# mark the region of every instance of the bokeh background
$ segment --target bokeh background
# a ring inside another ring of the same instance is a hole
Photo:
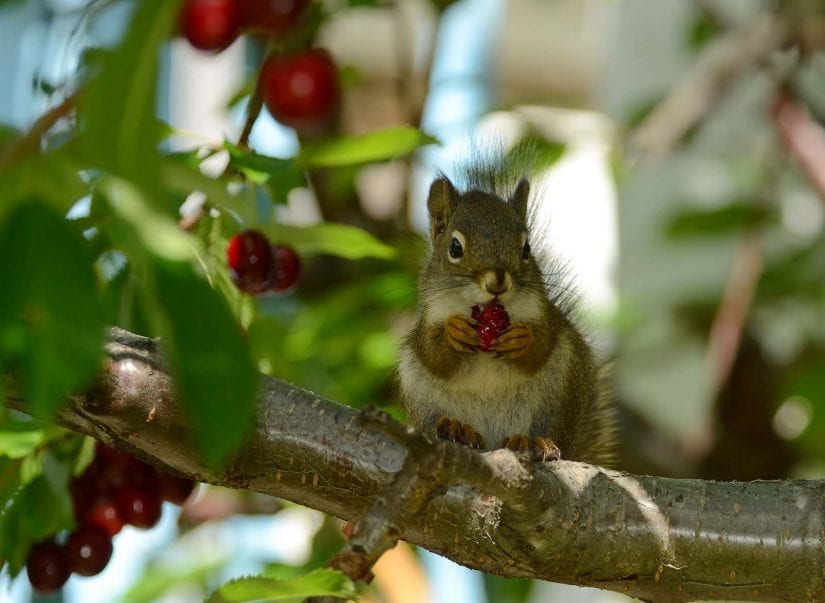
[[[549,243],[568,267],[582,297],[579,318],[612,371],[621,424],[621,469],[658,475],[741,480],[825,476],[825,136],[825,12],[818,1],[674,0],[399,0],[395,2],[344,0],[328,3],[329,14],[315,43],[330,49],[345,82],[341,132],[360,133],[402,124],[418,126],[441,141],[404,160],[324,172],[307,188],[294,189],[276,217],[284,223],[346,222],[364,228],[400,249],[398,259],[349,262],[321,256],[309,259],[301,286],[293,296],[264,300],[248,332],[260,369],[354,407],[377,403],[401,417],[393,376],[396,348],[414,317],[416,272],[425,251],[426,192],[433,175],[492,145],[507,149],[528,142],[550,155],[552,166],[536,175],[536,207]],[[280,564],[285,575],[322,564],[341,544],[340,523],[315,512],[260,496],[203,487],[181,512],[168,509],[161,525],[147,533],[126,529],[116,540],[114,560],[99,578],[72,578],[61,596],[66,601],[199,601],[215,581]],[[134,3],[129,1],[0,1],[0,122],[24,129],[76,82],[86,48],[115,43],[127,25]],[[171,147],[183,150],[237,138],[243,123],[247,89],[263,51],[255,40],[242,38],[220,55],[205,54],[176,39],[164,51],[159,116],[177,129]],[[365,601],[403,602],[619,601],[613,593],[485,576],[402,544],[380,561]],[[252,133],[251,144],[260,153],[288,158],[300,147],[296,134],[263,112]],[[35,601],[24,576],[0,583],[0,601]],[[220,174],[225,160],[216,155],[204,169]]]

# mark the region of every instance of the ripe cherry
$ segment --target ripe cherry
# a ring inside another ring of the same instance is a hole
[[[231,278],[238,288],[246,293],[255,294],[262,293],[269,289],[273,282],[275,267],[275,263],[269,242],[263,234],[253,230],[247,230],[233,236],[230,240],[227,249],[227,261]]]
[[[29,580],[32,586],[38,593],[45,594],[55,592],[63,586],[70,576],[70,571],[65,548],[52,540],[46,540],[34,545],[27,556],[26,566]]]
[[[294,287],[300,274],[301,268],[301,263],[299,257],[293,248],[285,245],[272,245],[272,253],[275,260],[275,273],[272,286],[272,290],[276,292],[285,292]]]
[[[241,20],[244,28],[272,36],[279,36],[285,33],[298,19],[303,13],[309,0],[241,0],[240,5],[242,15]]]
[[[79,528],[69,536],[66,546],[66,554],[70,569],[77,574],[84,576],[91,576],[100,573],[105,567],[112,555],[113,547],[110,536],[102,529],[96,526],[86,525]]]
[[[139,528],[150,528],[157,523],[161,515],[161,499],[159,493],[142,490],[134,486],[127,485],[117,491],[115,500],[118,512],[125,522]]]
[[[234,42],[240,32],[241,12],[237,0],[186,0],[183,6],[180,19],[181,32],[191,45],[201,50],[210,51],[220,51],[226,48]]]
[[[84,521],[85,525],[94,526],[100,528],[111,537],[119,533],[125,523],[113,501],[106,499],[99,499],[92,507],[86,516]]]
[[[497,339],[510,325],[509,315],[503,305],[497,300],[493,300],[482,309],[477,305],[472,307],[472,318],[479,322],[476,330],[479,340],[478,349],[482,351],[491,351],[493,348]]]
[[[196,482],[190,479],[173,475],[165,472],[160,472],[160,492],[163,499],[177,505],[182,505],[189,497],[196,486]]]
[[[271,114],[280,122],[296,129],[301,133],[311,134],[321,131],[329,124],[337,109],[339,97],[338,73],[331,57],[324,49],[312,49],[301,53],[283,56],[274,55],[266,60],[260,75],[264,101]]]

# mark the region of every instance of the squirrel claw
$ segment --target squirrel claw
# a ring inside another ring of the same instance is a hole
[[[546,462],[558,460],[561,458],[560,448],[549,438],[541,436],[534,437],[531,444],[529,436],[516,434],[505,438],[502,443],[502,448],[506,448],[516,452],[529,452],[534,459],[539,461]]]
[[[476,331],[476,323],[472,318],[461,314],[457,314],[450,317],[445,324],[445,330],[448,342],[456,351],[470,352],[475,350],[478,343],[478,337]]]
[[[436,425],[435,432],[438,437],[472,448],[480,449],[484,449],[484,442],[482,436],[470,426],[462,423],[457,420],[442,416]]]
[[[509,329],[504,333],[498,337],[495,346],[495,350],[501,358],[517,358],[525,354],[531,345],[533,340],[533,334],[531,329],[525,325],[517,325]]]

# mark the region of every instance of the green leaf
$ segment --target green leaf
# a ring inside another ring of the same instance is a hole
[[[146,186],[152,186],[151,175],[156,174],[159,161],[157,146],[161,133],[155,115],[156,82],[159,63],[159,52],[177,23],[181,0],[145,0],[139,2],[130,20],[130,27],[121,45],[102,58],[102,70],[91,82],[87,93],[83,99],[81,115],[86,152],[101,166],[136,182],[144,182]]]
[[[163,340],[165,351],[173,371],[180,401],[192,420],[195,441],[208,464],[218,464],[234,450],[248,432],[255,414],[255,396],[257,385],[257,375],[240,326],[236,323],[226,302],[204,279],[193,271],[191,265],[167,262],[152,257],[150,268],[151,287],[145,291],[145,302],[152,311],[149,320]]]
[[[8,570],[12,577],[19,573],[25,563],[25,559],[32,544],[73,526],[73,519],[67,488],[68,472],[47,471],[9,496],[4,497],[0,517],[0,559],[6,559]],[[4,474],[9,469],[0,465]]]
[[[299,601],[304,598],[315,596],[334,596],[346,599],[356,599],[357,595],[353,582],[341,572],[329,569],[317,569],[307,574],[294,578],[280,579],[264,576],[245,577],[233,580],[219,587],[208,599],[206,603],[240,603],[252,601]]]
[[[77,201],[88,193],[88,187],[78,175],[79,168],[72,159],[61,153],[28,156],[5,169],[0,171],[0,217],[15,204],[32,198],[36,198],[48,203],[60,213],[65,214]]]
[[[45,432],[41,429],[30,430],[0,431],[0,455],[13,459],[18,459],[26,456],[44,441]]]
[[[340,167],[387,160],[410,153],[421,146],[438,143],[437,139],[413,127],[403,126],[359,135],[343,137],[304,145],[298,157],[299,163],[311,167]]]
[[[389,259],[395,256],[396,252],[394,248],[380,241],[362,229],[349,225],[334,223],[322,223],[307,227],[296,227],[277,224],[269,225],[261,228],[274,243],[283,243],[293,246],[299,253],[314,254],[329,254],[352,260],[367,258]]]
[[[770,217],[768,211],[746,202],[738,202],[726,205],[722,207],[710,210],[690,210],[680,212],[671,217],[665,228],[665,233],[668,238],[676,240],[699,237],[719,236],[737,232],[765,221]]]
[[[205,584],[225,564],[225,560],[205,560],[195,560],[193,565],[185,567],[171,567],[166,563],[154,563],[147,567],[143,574],[123,596],[121,600],[125,603],[152,603],[159,600],[168,591],[173,588],[188,584]]]
[[[99,189],[106,197],[113,212],[120,219],[114,224],[118,235],[115,240],[123,241],[134,250],[145,248],[146,252],[158,258],[173,262],[183,262],[195,260],[199,243],[196,238],[180,230],[175,222],[166,215],[156,210],[154,206],[147,201],[147,196],[141,191],[127,181],[114,177],[109,177],[100,182]]]
[[[149,204],[143,191],[116,177],[109,177],[101,182],[100,189],[113,210],[113,218],[109,226],[113,241],[117,241],[143,278],[136,285],[148,321],[154,334],[161,336],[178,391],[178,398],[192,420],[194,440],[208,464],[217,464],[233,451],[250,427],[255,410],[256,373],[240,327],[236,322],[225,299],[212,288],[197,268],[203,250],[199,240],[179,230],[173,220]]]
[[[104,337],[104,327],[98,306],[96,287],[84,241],[71,225],[51,208],[37,200],[16,205],[0,225],[0,257],[15,260],[0,262],[0,281],[3,285],[3,293],[0,297],[0,363],[19,376],[25,396],[34,414],[49,414],[55,410],[67,394],[91,382],[99,369]]]
[[[306,182],[300,167],[294,159],[286,159],[267,156],[243,150],[227,141],[224,146],[229,152],[231,165],[243,172],[245,176],[255,183],[267,185],[274,201],[278,203],[286,203],[289,192],[295,188],[304,186]]]

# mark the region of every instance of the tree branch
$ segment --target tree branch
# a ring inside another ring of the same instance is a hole
[[[531,464],[503,449],[482,454],[444,442],[435,442],[388,419],[361,420],[357,412],[275,379],[262,377],[256,424],[234,458],[222,470],[204,466],[189,441],[190,424],[174,401],[174,388],[155,342],[120,330],[111,330],[104,372],[98,388],[72,398],[59,414],[59,421],[68,427],[118,445],[156,465],[213,484],[254,490],[294,501],[350,521],[362,520],[383,496],[387,506],[394,504],[388,489],[409,455],[426,455],[431,444],[440,462],[427,468],[428,491],[419,499],[412,488],[409,514],[387,511],[398,537],[481,571],[512,577],[526,577],[609,589],[648,600],[679,601],[713,598],[748,600],[817,600],[825,598],[822,576],[825,565],[825,484],[814,481],[723,483],[629,475],[573,462]],[[25,410],[24,400],[12,392],[7,403]]]

